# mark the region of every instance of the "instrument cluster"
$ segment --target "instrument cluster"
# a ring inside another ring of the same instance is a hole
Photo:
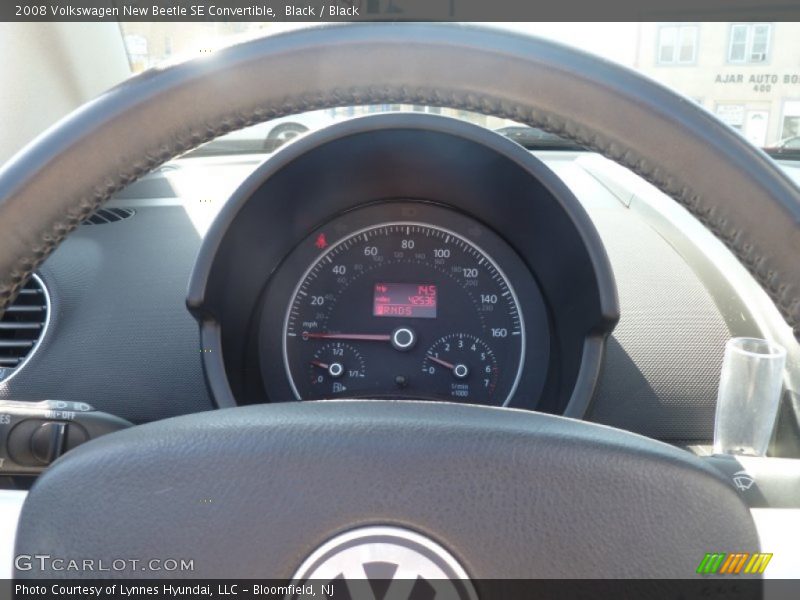
[[[618,318],[616,290],[608,260],[596,230],[576,198],[546,166],[517,144],[478,126],[438,116],[415,114],[382,114],[342,122],[299,139],[277,152],[244,182],[219,215],[205,239],[190,286],[187,304],[200,323],[205,373],[218,406],[248,403],[357,398],[454,402],[527,408],[579,416],[587,408],[601,362],[605,339]]]

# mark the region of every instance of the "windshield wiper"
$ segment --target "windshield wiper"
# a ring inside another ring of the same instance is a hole
[[[579,151],[587,149],[572,141],[567,140],[554,134],[549,133],[537,128],[524,126],[509,126],[494,130],[498,133],[514,141],[529,150],[558,150]]]

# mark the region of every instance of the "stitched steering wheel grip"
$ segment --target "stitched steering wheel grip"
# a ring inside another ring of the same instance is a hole
[[[319,27],[260,39],[223,50],[213,56],[143,73],[115,87],[61,121],[9,161],[0,172],[0,311],[10,303],[19,287],[73,229],[117,191],[160,164],[216,136],[267,119],[333,106],[396,103],[444,106],[475,111],[527,123],[575,141],[626,166],[681,203],[730,248],[772,298],[798,338],[800,328],[800,192],[767,156],[692,102],[623,67],[550,42],[485,28],[436,24],[355,24]]]

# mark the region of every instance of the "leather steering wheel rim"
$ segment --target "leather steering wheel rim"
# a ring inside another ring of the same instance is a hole
[[[797,336],[800,332],[800,191],[762,152],[688,100],[620,66],[550,42],[479,27],[425,24],[361,24],[313,28],[258,40],[223,50],[214,56],[151,71],[125,81],[61,121],[9,161],[0,172],[0,311],[10,303],[20,286],[74,228],[117,191],[160,164],[212,138],[250,124],[303,111],[352,104],[406,103],[448,106],[509,118],[567,137],[626,166],[681,203],[730,248],[772,298]]]

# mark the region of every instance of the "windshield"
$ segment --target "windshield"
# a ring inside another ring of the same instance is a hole
[[[631,68],[661,83],[712,113],[755,145],[783,158],[791,158],[800,153],[800,23],[738,22],[699,23],[517,23],[492,25],[547,38],[581,49]],[[205,23],[136,22],[120,24],[133,73],[167,62],[209,54],[226,45],[303,26],[297,23],[214,22]],[[476,114],[432,107],[384,105],[324,111],[249,129],[232,136],[225,136],[205,149],[205,153],[269,152],[295,136],[333,121],[369,112],[392,110],[419,110],[459,117],[496,130],[529,147],[559,147],[559,142],[539,132],[531,134],[521,130],[517,123]]]

